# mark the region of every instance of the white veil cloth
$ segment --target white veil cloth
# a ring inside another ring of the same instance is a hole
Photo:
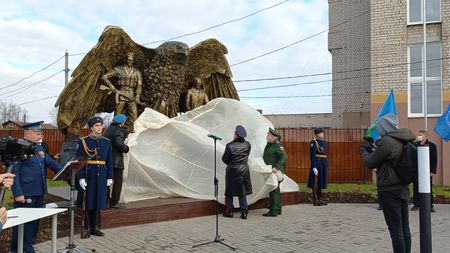
[[[273,125],[255,109],[244,103],[233,99],[217,98],[205,105],[182,115],[171,119],[160,113],[151,109],[147,108],[134,123],[135,132],[129,135],[127,142],[131,150],[124,157],[125,164],[124,179],[121,201],[125,203],[156,198],[181,197],[209,200],[214,199],[214,141],[206,135],[213,134],[224,138],[216,143],[217,151],[216,156],[218,187],[218,199],[220,203],[224,203],[225,177],[225,170],[226,166],[221,160],[226,144],[232,140],[236,125],[241,125],[245,127],[248,135],[246,139],[251,143],[251,150],[249,162],[253,193],[247,197],[249,205],[262,198],[267,197],[269,192],[277,187],[277,175],[271,172],[271,166],[266,165],[262,159],[268,130]],[[291,179],[285,176],[280,186],[282,192],[298,192],[298,185]]]

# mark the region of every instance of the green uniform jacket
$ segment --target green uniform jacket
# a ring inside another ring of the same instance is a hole
[[[285,164],[288,157],[281,142],[277,140],[271,143],[267,143],[265,147],[263,157],[264,161],[267,165],[271,165],[282,172],[284,175],[285,169]]]

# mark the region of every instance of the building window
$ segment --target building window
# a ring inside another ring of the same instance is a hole
[[[422,16],[423,12],[422,3],[423,0],[408,0],[408,24],[419,24],[423,23]],[[441,22],[441,0],[426,0],[426,19],[427,23],[437,22]]]
[[[442,107],[441,62],[442,62],[441,55],[441,42],[429,42],[427,45],[427,69],[426,73],[427,91],[427,112],[429,116],[440,116],[442,112]],[[408,58],[409,62],[408,67],[408,113],[410,117],[424,117],[423,90],[423,80],[422,61],[423,57],[422,44],[408,46]]]

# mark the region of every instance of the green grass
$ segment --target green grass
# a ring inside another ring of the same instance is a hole
[[[376,197],[377,193],[376,186],[373,184],[328,184],[327,192],[345,192],[369,194]],[[448,186],[441,186],[433,185],[433,195],[436,196],[440,196],[440,195],[445,197],[450,198],[450,187]],[[299,183],[300,191],[305,191],[307,187],[305,183]],[[412,195],[413,190],[412,187],[412,183],[410,186],[411,197]]]
[[[3,201],[3,206],[7,208],[7,209],[12,208],[13,202],[12,198],[11,200],[12,193],[10,189],[8,189],[5,191],[5,195]],[[47,180],[47,185],[49,188],[52,187],[68,186],[68,184],[64,181],[63,180],[53,181]]]

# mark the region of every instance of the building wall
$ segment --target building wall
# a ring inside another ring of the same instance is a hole
[[[270,121],[271,121],[275,128],[299,128],[320,127],[324,127],[328,128],[333,127],[333,119],[332,114],[325,113],[323,114],[285,114],[265,115],[262,116],[266,117]]]
[[[369,126],[370,108],[370,46],[370,1],[364,0],[329,0],[329,24],[330,30],[328,34],[328,49],[332,55],[332,66],[333,86],[332,91],[333,95],[332,99],[333,121],[334,127],[352,127],[365,128]]]
[[[375,118],[386,98],[390,89],[394,87],[398,115],[400,120],[400,127],[407,127],[416,133],[425,127],[424,117],[414,118],[408,116],[408,64],[408,45],[423,42],[422,25],[407,25],[407,0],[386,1],[382,0],[371,0],[371,12],[371,81],[371,121]],[[427,24],[427,41],[442,41],[442,70],[443,112],[450,102],[449,66],[450,50],[450,1],[441,0],[441,23]],[[446,143],[436,135],[433,130],[438,118],[429,117],[428,122],[428,129],[431,141],[437,144],[439,157],[437,175],[434,179],[434,183],[450,185],[450,158],[444,154],[450,154],[450,143]]]

